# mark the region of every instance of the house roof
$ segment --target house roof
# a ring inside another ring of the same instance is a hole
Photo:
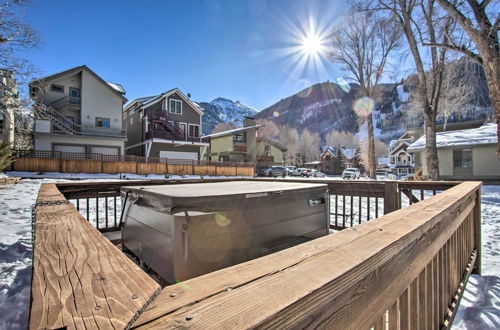
[[[441,132],[436,134],[436,142],[437,148],[440,148],[456,146],[466,146],[490,144],[496,144],[498,140],[497,135],[497,124],[485,124],[478,128]],[[424,135],[408,147],[407,151],[413,152],[422,150],[426,147],[425,135]]]
[[[176,93],[187,103],[191,105],[195,111],[196,111],[201,115],[203,115],[203,110],[199,104],[191,100],[181,91],[177,88],[173,88],[162,93],[158,95],[142,97],[135,99],[126,106],[124,110],[125,111],[129,108],[136,103],[140,105],[141,109],[143,109],[163,100],[164,99]]]
[[[270,144],[271,144],[282,151],[287,151],[287,148],[279,142],[272,139],[270,139],[266,137],[262,136],[257,138],[257,142],[262,141],[267,142]]]
[[[43,76],[37,79],[31,80],[30,85],[38,81],[53,79],[76,73],[84,70],[90,73],[107,86],[114,92],[118,94],[126,103],[127,99],[123,96],[126,94],[125,90],[122,85],[108,82],[98,75],[88,67],[85,65],[81,65],[52,74]]]
[[[205,137],[209,137],[211,138],[224,136],[245,131],[263,126],[264,125],[252,125],[254,126],[242,127],[238,128],[220,132],[204,136]]]
[[[337,157],[337,150],[335,146],[329,146],[331,147],[327,147],[325,151],[320,155],[320,158],[322,158],[329,154],[334,157]]]
[[[350,160],[353,159],[356,153],[356,149],[354,148],[350,148],[352,149],[341,149],[341,151],[344,157]]]

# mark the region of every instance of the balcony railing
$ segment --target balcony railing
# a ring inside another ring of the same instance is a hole
[[[257,162],[260,163],[274,163],[274,156],[259,155],[261,156],[257,156]]]
[[[247,152],[247,144],[245,143],[236,143],[236,141],[233,145],[233,153],[242,153],[246,154]]]
[[[202,142],[202,141],[201,137],[194,137],[184,136],[177,134],[175,134],[172,132],[160,129],[149,129],[147,133],[146,134],[146,139],[150,139],[157,138],[168,140],[184,141],[195,142]]]

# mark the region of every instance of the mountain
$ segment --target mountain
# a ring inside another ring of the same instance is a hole
[[[243,119],[247,116],[255,117],[258,112],[255,108],[244,104],[238,101],[234,101],[223,97],[218,97],[209,103],[205,102],[197,102],[204,110],[204,114],[202,118],[203,124],[203,134],[210,134],[215,126],[219,123],[233,122],[239,127],[243,125]]]
[[[324,82],[313,85],[293,95],[283,99],[258,113],[257,118],[270,120],[279,125],[285,124],[301,131],[306,128],[312,132],[318,132],[322,136],[333,130],[341,130],[353,132],[358,132],[358,127],[357,118],[352,106],[358,90],[358,86],[354,84],[350,84],[340,85],[329,82]]]

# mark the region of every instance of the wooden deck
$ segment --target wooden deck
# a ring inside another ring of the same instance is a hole
[[[124,328],[139,315],[146,305],[160,290],[160,286],[124,255],[84,219],[71,204],[61,204],[59,205],[41,205],[37,207],[35,232],[32,289],[32,302],[29,325],[30,329],[55,329],[65,327],[73,329],[80,328],[97,329]],[[42,184],[37,202],[45,202],[65,200],[54,184]]]
[[[366,196],[370,198],[384,198],[385,216],[270,255],[227,268],[161,289],[153,280],[119,251],[70,204],[37,206],[30,328],[190,328],[207,329],[250,328],[291,328],[374,329],[446,328],[451,325],[468,275],[473,271],[480,272],[480,182],[450,183],[356,183],[328,182],[330,191],[346,196]],[[69,184],[58,185],[64,197],[54,184],[42,184],[38,201],[42,202],[84,197],[97,192],[92,184]],[[416,198],[414,204],[399,210],[401,194],[405,191]],[[117,194],[118,183],[104,183],[103,194]],[[447,190],[424,200],[423,189]],[[421,194],[413,195],[413,190],[420,190]]]

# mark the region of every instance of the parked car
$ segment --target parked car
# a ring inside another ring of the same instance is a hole
[[[287,174],[288,176],[292,176],[295,170],[296,172],[297,168],[294,166],[286,166]]]
[[[388,178],[388,173],[384,170],[376,170],[376,179],[379,180],[387,180]]]
[[[297,168],[290,174],[293,176],[297,176],[302,177],[307,176],[307,170],[309,169],[303,168]]]
[[[269,167],[261,167],[259,168],[258,168],[256,172],[257,172],[256,175],[259,176],[269,176],[269,174],[271,170],[271,168]]]
[[[273,166],[269,169],[268,174],[268,176],[273,177],[277,177],[281,176],[282,177],[286,177],[287,171],[288,170],[284,167],[282,166]]]
[[[317,177],[326,177],[326,175],[322,172],[318,170],[312,170],[311,175],[311,176],[316,178]]]
[[[348,168],[344,170],[342,174],[342,179],[359,179],[360,177],[360,173],[359,169],[355,168]]]

